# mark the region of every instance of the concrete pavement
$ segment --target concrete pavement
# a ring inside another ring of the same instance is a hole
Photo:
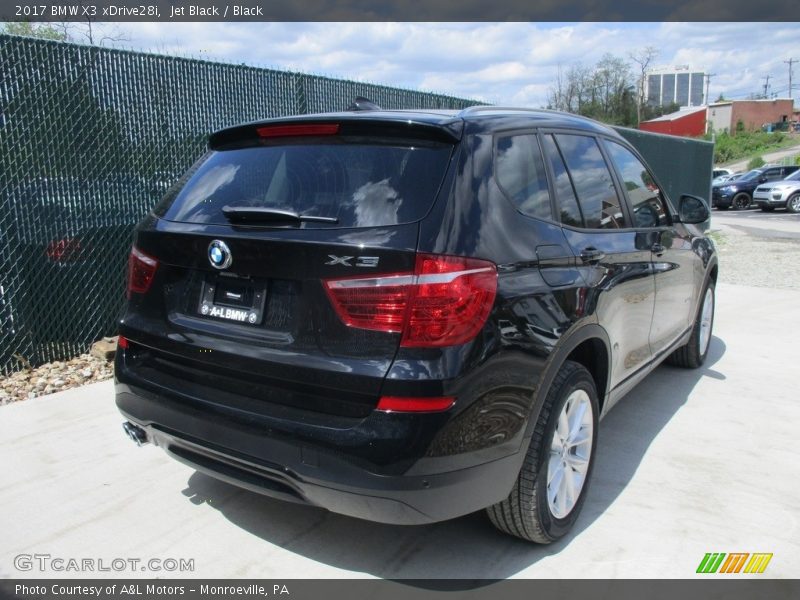
[[[123,435],[110,381],[0,408],[0,577],[125,576],[252,578],[382,577],[539,578],[691,577],[706,552],[770,552],[775,554],[763,577],[796,577],[800,570],[800,464],[796,452],[800,414],[794,365],[794,323],[786,321],[800,303],[800,292],[719,284],[715,332],[707,365],[696,372],[661,366],[613,410],[601,425],[596,470],[577,529],[562,542],[541,548],[497,533],[481,513],[430,526],[401,527],[375,524],[276,501],[220,483],[174,461],[154,446],[138,448]],[[21,571],[14,567],[16,555],[48,554],[53,558],[103,560],[107,567],[113,559],[193,559],[194,571],[174,572],[130,570],[103,572]],[[767,301],[771,310],[751,311],[751,307]]]

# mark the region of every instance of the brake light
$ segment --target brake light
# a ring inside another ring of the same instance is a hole
[[[444,397],[406,397],[382,396],[377,406],[377,410],[388,412],[439,412],[449,409],[455,402],[455,398],[450,396]]]
[[[495,299],[497,283],[496,265],[487,261],[469,258],[423,254],[418,254],[413,273],[402,273],[370,278],[349,278],[324,281],[325,288],[339,317],[348,326],[385,332],[402,333],[401,347],[441,347],[461,344],[472,340],[485,324]]]
[[[70,262],[82,259],[82,249],[81,240],[77,238],[65,238],[51,241],[46,248],[45,253],[48,259],[54,262]]]
[[[129,258],[127,295],[130,299],[132,293],[144,294],[148,291],[152,283],[158,264],[158,260],[142,252],[134,246],[131,251]]]
[[[257,134],[263,138],[307,136],[336,135],[339,131],[339,124],[330,124],[320,123],[318,124],[277,125],[261,127],[256,129]]]

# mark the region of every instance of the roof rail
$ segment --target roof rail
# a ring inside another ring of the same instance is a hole
[[[367,111],[376,110],[374,111],[382,110],[382,107],[381,107],[372,101],[367,98],[358,95],[347,109],[347,111]]]
[[[465,108],[459,114],[464,115],[482,112],[497,111],[533,112],[538,112],[547,111],[548,109],[525,108],[515,107],[484,105],[478,105]]]

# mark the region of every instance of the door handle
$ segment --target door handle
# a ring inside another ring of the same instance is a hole
[[[651,251],[658,256],[660,256],[664,253],[666,249],[663,245],[659,243],[655,243],[651,248]]]
[[[580,257],[582,261],[586,264],[596,264],[600,262],[605,256],[604,252],[593,247],[587,247],[580,252]]]

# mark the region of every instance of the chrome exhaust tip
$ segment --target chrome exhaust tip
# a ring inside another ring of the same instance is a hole
[[[139,446],[145,445],[149,442],[148,435],[144,429],[130,422],[123,422],[123,428],[128,437]]]

